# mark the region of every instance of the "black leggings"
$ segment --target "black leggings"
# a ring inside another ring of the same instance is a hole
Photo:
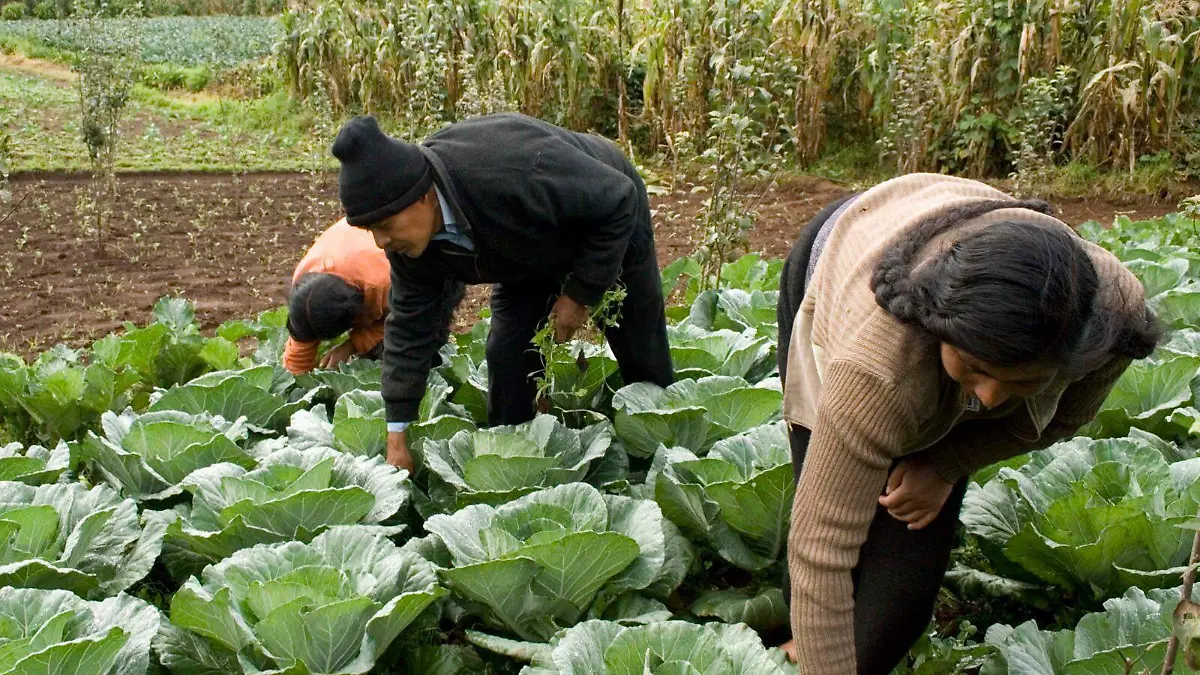
[[[954,487],[942,510],[932,523],[922,530],[910,531],[905,523],[890,516],[883,507],[878,507],[852,575],[855,602],[854,627],[858,675],[888,675],[920,637],[928,625],[957,534],[958,518],[968,479],[961,479]],[[781,379],[785,374],[792,324],[804,294],[805,276],[812,244],[820,227],[843,200],[839,200],[822,211],[808,224],[785,262],[778,304],[779,336],[778,356]],[[789,437],[795,480],[799,480],[811,434],[809,430],[798,426],[789,426]],[[791,585],[785,565],[783,592],[790,605]]]

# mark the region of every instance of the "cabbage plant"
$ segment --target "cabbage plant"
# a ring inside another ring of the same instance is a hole
[[[93,426],[104,411],[125,408],[130,402],[140,381],[138,374],[127,368],[114,369],[101,362],[87,362],[80,351],[59,345],[42,353],[31,365],[15,354],[0,353],[0,416],[7,434],[14,438],[35,440],[47,444],[54,444],[63,439],[73,440],[83,430]]]
[[[435,372],[439,373],[452,390],[447,399],[461,410],[463,415],[478,423],[485,423],[487,419],[488,374],[485,349],[486,337],[490,322],[478,321],[469,332],[457,334],[439,351],[442,364]]]
[[[38,485],[57,482],[72,463],[71,449],[61,440],[52,450],[39,445],[24,446],[20,443],[15,442],[0,447],[0,481],[17,481],[32,485]]]
[[[174,519],[166,533],[164,556],[169,569],[178,579],[199,572],[205,564],[215,563],[238,550],[257,544],[291,540],[308,541],[330,526],[354,524],[378,525],[394,535],[404,528],[397,522],[402,518],[411,494],[406,472],[387,464],[382,458],[350,455],[327,448],[300,450],[284,446],[264,456],[258,468],[249,471],[235,464],[218,464],[193,473],[183,484],[192,497],[191,503],[179,505],[169,513]]]
[[[241,447],[248,434],[244,418],[232,423],[206,414],[192,414],[174,411],[149,412],[140,415],[128,410],[124,414],[105,413],[102,417],[103,437],[90,431],[81,443],[81,455],[95,474],[127,496],[140,502],[165,499],[184,492],[183,484],[194,471],[226,461],[249,469],[256,465],[256,459]]]
[[[616,435],[632,455],[643,457],[651,457],[660,445],[686,448],[697,453],[703,453],[717,441],[748,429],[779,419],[782,402],[782,394],[777,377],[752,385],[740,377],[710,376],[694,380],[679,380],[665,389],[648,382],[635,383],[622,388],[614,397]]]
[[[1148,359],[1136,361],[1122,374],[1094,421],[1085,428],[1085,433],[1094,436],[1123,436],[1132,428],[1138,428],[1168,439],[1184,442],[1193,434],[1200,432],[1200,402],[1195,395],[1200,389],[1200,326],[1200,260],[1193,251],[1177,247],[1144,247],[1127,245],[1116,248],[1126,267],[1142,281],[1147,303],[1165,327],[1176,329],[1171,338]]]
[[[777,312],[778,290],[743,290],[736,287],[702,291],[692,304],[689,314],[683,323],[707,330],[729,329],[740,332],[746,329],[753,329],[760,335],[775,340],[777,336]]]
[[[151,411],[171,410],[194,414],[209,413],[231,421],[245,417],[253,430],[266,433],[283,432],[292,413],[305,407],[322,390],[314,388],[296,400],[289,399],[287,391],[295,381],[292,376],[272,365],[263,365],[241,370],[228,370],[209,373],[182,385],[158,392],[152,398]]]
[[[381,387],[382,373],[381,363],[377,360],[365,359],[360,357],[339,365],[337,369],[316,369],[296,377],[295,385],[299,390],[306,391],[323,387],[328,389],[335,398],[354,391],[379,391]]]
[[[340,396],[334,406],[333,420],[329,419],[324,405],[319,405],[307,410],[299,410],[292,415],[287,431],[291,447],[302,448],[321,446],[330,447],[352,454],[368,456],[384,456],[386,449],[387,426],[382,395],[377,391],[354,390]]]
[[[604,422],[592,425],[582,430],[569,429],[549,415],[540,415],[526,424],[469,431],[460,431],[449,440],[432,440],[423,444],[421,453],[424,465],[431,472],[429,496],[447,512],[474,503],[501,504],[542,488],[589,479],[594,484],[601,485],[626,479],[629,461],[623,451],[613,445],[611,424]]]
[[[169,620],[155,646],[163,665],[176,673],[277,673],[281,675],[356,674],[370,673],[384,652],[424,610],[445,593],[431,564],[414,553],[400,550],[381,531],[363,526],[333,527],[307,543],[291,542],[247,548],[204,570],[201,578],[190,577],[172,599]]]
[[[699,378],[712,375],[741,377],[753,382],[760,380],[775,369],[773,342],[769,337],[759,335],[755,329],[748,328],[739,332],[726,329],[711,331],[692,325],[684,324],[668,327],[672,359],[677,378]]]
[[[1180,600],[1180,591],[1158,589],[1145,592],[1135,587],[1129,589],[1121,596],[1104,602],[1104,611],[1089,614],[1080,619],[1074,630],[1042,630],[1031,620],[1015,627],[998,623],[987,630],[985,642],[996,651],[981,672],[997,675],[1123,675],[1130,673],[1161,673],[1174,622],[1171,618]],[[1186,639],[1180,646],[1179,658],[1173,672],[1183,674],[1199,672],[1188,666],[1183,656]]]
[[[674,526],[664,519],[655,502],[604,494],[585,483],[571,483],[531,493],[499,507],[481,504],[469,506],[451,515],[434,515],[424,526],[448,548],[451,563],[440,574],[464,605],[491,625],[528,640],[543,642],[561,628],[575,624],[589,611],[625,592],[642,590],[664,597],[680,584],[691,561],[690,548]]]
[[[1004,467],[986,484],[969,486],[960,518],[1000,573],[1020,580],[1051,583],[1095,602],[1117,596],[1132,585],[1146,589],[1175,585],[1182,574],[1193,537],[1179,527],[1195,517],[1200,493],[1200,458],[1171,462],[1163,454],[1166,444],[1145,434],[1126,438],[1097,440],[1078,438],[1032,454],[1021,468]]]
[[[476,425],[466,410],[451,400],[453,389],[438,370],[430,373],[426,393],[419,406],[418,420],[409,427],[407,432],[410,449],[419,456],[422,443],[430,440],[447,440],[460,431],[476,429]]]
[[[604,414],[610,409],[612,396],[619,384],[618,365],[615,358],[607,344],[595,344],[575,339],[567,344],[555,345],[545,369],[545,394],[552,409],[558,414],[575,417],[585,416],[597,412]]]
[[[1083,433],[1098,437],[1116,437],[1126,435],[1132,427],[1169,439],[1183,441],[1200,428],[1196,423],[1200,416],[1194,407],[1200,404],[1195,392],[1200,389],[1200,353],[1181,354],[1163,349],[1156,353],[1154,359],[1135,362],[1123,373],[1100,408],[1095,420],[1083,429]]]
[[[67,591],[26,589],[2,587],[0,591],[0,673],[7,675],[42,673],[58,675],[145,675],[149,673],[151,644],[160,627],[160,612],[142,600],[123,594],[101,601],[89,602]]]
[[[560,632],[546,645],[515,642],[474,632],[468,633],[468,639],[482,647],[532,662],[520,671],[522,675],[566,675],[586,673],[613,675],[794,675],[799,672],[781,650],[765,647],[757,633],[746,625],[714,623],[702,625],[679,621],[664,621],[629,627],[612,621],[589,620]]]
[[[1136,275],[1143,284],[1147,303],[1164,325],[1178,329],[1200,327],[1200,274],[1191,268],[1198,265],[1194,251],[1173,255],[1165,249],[1158,260],[1149,260],[1141,257],[1124,261],[1125,266]]]
[[[6,544],[0,548],[0,586],[67,590],[89,599],[109,597],[127,589],[149,572],[161,550],[166,520],[154,513],[147,514],[143,525],[134,502],[120,497],[112,488],[101,484],[90,489],[79,483],[49,484],[35,487],[15,482],[0,482],[0,540]]]
[[[794,492],[793,471],[785,424],[781,422],[757,427],[716,443],[703,459],[686,449],[660,447],[646,484],[665,515],[693,540],[706,542],[728,562],[747,570],[760,570],[780,560],[784,555]]]
[[[122,332],[109,334],[92,345],[92,363],[102,363],[117,372],[127,369],[137,374],[145,386],[169,387],[187,382],[209,371],[236,367],[241,356],[234,340],[227,338],[227,332],[219,328],[215,337],[207,338],[201,335],[192,303],[180,297],[163,297],[158,300],[152,310],[152,323],[139,327],[125,321]]]

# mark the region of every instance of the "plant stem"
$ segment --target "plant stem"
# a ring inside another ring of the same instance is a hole
[[[1190,600],[1197,573],[1197,563],[1200,563],[1200,531],[1197,532],[1194,538],[1192,550],[1189,559],[1189,564],[1183,576],[1183,585],[1181,591],[1181,602]],[[1179,646],[1179,639],[1174,630],[1168,644],[1167,650],[1163,664],[1162,675],[1172,675]]]

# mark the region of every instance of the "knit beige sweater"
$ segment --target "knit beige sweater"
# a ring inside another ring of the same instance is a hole
[[[869,280],[884,249],[924,219],[944,209],[982,199],[1008,199],[1006,195],[982,183],[942,175],[916,174],[893,179],[866,192],[841,216],[825,244],[793,325],[784,401],[785,420],[813,431],[794,501],[788,547],[792,589],[791,623],[803,675],[851,675],[856,673],[851,576],[894,458],[921,452],[946,480],[955,480],[993,462],[1048,445],[1071,434],[1094,415],[1130,359],[1117,357],[1076,381],[1060,375],[1042,394],[981,413],[967,411],[968,398],[942,370],[937,341],[916,328],[901,323],[876,304]],[[1084,242],[1101,280],[1101,302],[1124,311],[1140,311],[1144,302],[1141,284],[1108,251]],[[1017,216],[1053,227],[1070,229],[1053,217],[1022,209],[1000,209],[968,222],[933,240],[922,256],[956,239],[963,232]]]

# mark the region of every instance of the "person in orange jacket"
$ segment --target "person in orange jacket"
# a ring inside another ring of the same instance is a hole
[[[350,226],[343,218],[319,236],[295,269],[289,294],[288,340],[283,355],[283,366],[295,376],[317,367],[334,368],[355,356],[369,354],[382,343],[390,288],[390,265],[385,252],[377,247],[369,231]],[[347,341],[329,350],[318,362],[320,341],[337,338],[348,331]]]

